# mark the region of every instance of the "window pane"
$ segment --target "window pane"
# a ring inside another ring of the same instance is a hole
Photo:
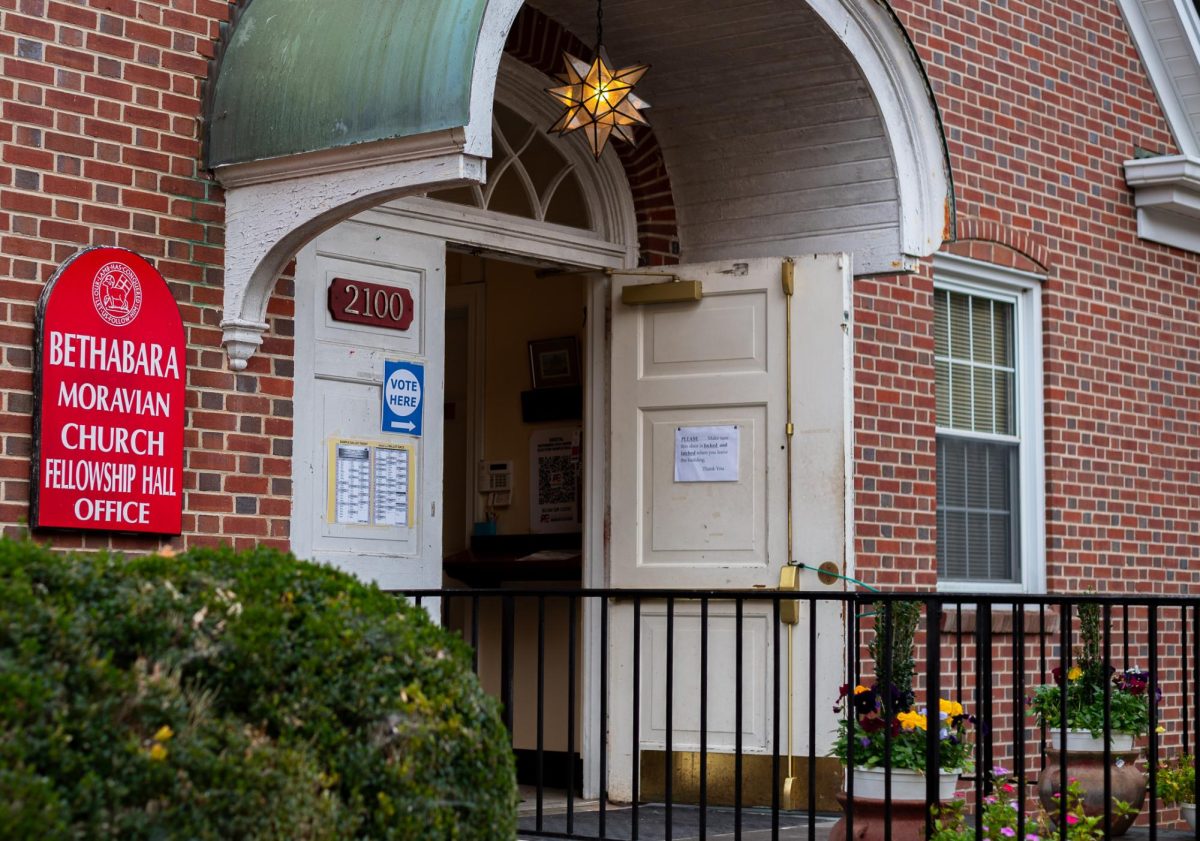
[[[993,318],[992,311],[993,303],[990,299],[977,297],[972,299],[971,305],[972,313],[971,319],[972,333],[972,358],[975,362],[989,365],[993,363]]]
[[[937,436],[938,558],[939,576],[949,580],[977,580],[995,582],[1019,581],[1020,562],[1016,537],[1017,516],[1017,446],[1013,444],[960,439],[949,436]]]
[[[948,334],[950,339],[950,356],[955,359],[962,360],[967,360],[971,359],[970,346],[970,297],[959,293],[949,293],[949,304]]]
[[[935,292],[935,363],[938,426],[991,434],[1016,434],[1012,401],[1015,373],[1013,366],[1013,303],[942,290]]]
[[[947,307],[948,293],[942,290],[937,290],[934,294],[935,323],[934,327],[935,339],[935,355],[941,357],[948,356],[949,350],[947,315]]]

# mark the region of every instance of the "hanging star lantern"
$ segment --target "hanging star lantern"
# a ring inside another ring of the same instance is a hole
[[[649,104],[633,93],[633,87],[650,67],[644,64],[630,66],[615,71],[611,69],[606,52],[601,47],[590,64],[568,53],[564,53],[565,72],[558,77],[564,84],[546,91],[567,108],[564,113],[548,131],[562,135],[583,128],[588,144],[598,160],[611,135],[632,144],[634,125],[648,125],[640,110],[648,108]]]

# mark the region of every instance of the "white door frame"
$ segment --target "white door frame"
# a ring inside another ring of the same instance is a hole
[[[467,313],[467,329],[471,342],[468,352],[468,382],[467,387],[470,403],[467,418],[467,438],[472,449],[467,461],[464,483],[465,492],[466,534],[468,540],[472,530],[472,524],[480,519],[482,509],[478,491],[478,461],[482,456],[484,445],[485,403],[484,396],[484,378],[481,372],[481,364],[486,355],[486,292],[483,283],[469,283],[446,287],[446,311],[464,309]]]

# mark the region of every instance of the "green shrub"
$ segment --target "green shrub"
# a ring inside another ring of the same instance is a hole
[[[345,574],[272,551],[193,550],[177,556],[59,555],[31,543],[0,540],[0,838],[172,839],[509,838],[515,837],[515,782],[510,743],[493,701],[482,692],[470,670],[466,646],[430,622],[423,610],[409,607]]]

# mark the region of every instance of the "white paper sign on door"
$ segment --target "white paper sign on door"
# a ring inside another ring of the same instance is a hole
[[[720,426],[677,427],[675,439],[674,482],[735,482],[739,480],[739,427],[735,425]]]

